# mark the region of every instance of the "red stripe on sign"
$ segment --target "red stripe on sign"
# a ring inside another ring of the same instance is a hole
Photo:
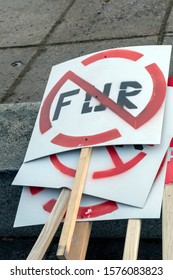
[[[75,177],[76,171],[76,170],[66,166],[60,162],[57,156],[55,155],[50,155],[50,159],[55,168],[64,174],[72,177]]]
[[[173,184],[173,159],[171,158],[169,162],[167,162],[166,176],[165,180],[165,184]],[[168,86],[169,86],[173,87],[173,77],[169,77],[168,80]],[[170,144],[170,148],[172,148],[173,146],[173,139],[172,137]]]
[[[117,49],[115,50],[109,50],[97,53],[87,58],[82,61],[82,64],[86,66],[99,60],[110,58],[121,58],[128,59],[133,61],[137,61],[139,59],[143,56],[143,54],[133,51],[129,50],[125,50]]]
[[[32,195],[35,195],[41,192],[46,188],[43,187],[29,187],[29,189]]]
[[[82,219],[98,217],[104,215],[111,213],[117,210],[118,210],[118,206],[116,202],[112,201],[106,201],[106,202],[91,206],[80,207],[78,212],[77,219]],[[56,199],[50,199],[50,200],[46,202],[43,206],[43,208],[46,212],[50,213],[52,210],[56,202]]]
[[[77,217],[78,219],[82,219],[93,218],[108,214],[109,214],[117,210],[118,210],[118,206],[116,202],[112,201],[106,201],[106,202],[91,206],[80,207],[78,213]]]
[[[168,150],[168,155],[169,155],[167,159],[167,166],[165,180],[165,184],[173,184],[173,153],[172,155],[173,151],[172,152],[173,144],[173,139],[172,137],[170,144],[170,146]]]
[[[61,133],[59,134],[54,138],[50,141],[54,144],[66,147],[83,147],[85,146],[97,144],[105,142],[121,137],[121,135],[117,129],[113,129],[108,131],[94,135],[84,136],[74,136],[66,135]]]
[[[170,147],[173,147],[173,138],[172,138],[170,143]]]
[[[173,159],[168,162],[167,163],[166,175],[165,180],[165,184],[173,184]]]
[[[109,177],[118,175],[127,171],[132,168],[140,162],[146,155],[146,153],[142,152],[141,152],[132,159],[127,162],[128,163],[123,163],[114,147],[112,146],[108,147],[107,148],[107,149],[115,166],[116,167],[107,170],[99,171],[93,173],[93,179],[97,179]]]
[[[52,210],[56,202],[56,199],[52,199],[43,204],[43,208],[46,212],[50,213]]]
[[[169,77],[168,80],[168,86],[172,86],[173,88],[173,77]]]
[[[145,67],[149,74],[152,79],[153,85],[153,90],[152,95],[148,104],[144,109],[137,117],[137,127],[139,127],[144,123],[145,123],[149,120],[155,115],[162,105],[165,98],[166,92],[166,82],[163,74],[160,70],[158,66],[154,63]]]
[[[42,134],[48,131],[52,126],[50,119],[50,111],[52,104],[53,101],[58,92],[65,83],[67,80],[71,80],[71,71],[69,71],[61,78],[60,79],[54,86],[49,93],[45,99],[41,108],[40,114],[40,118],[39,123],[40,131]]]

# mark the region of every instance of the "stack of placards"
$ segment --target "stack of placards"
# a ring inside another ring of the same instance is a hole
[[[93,147],[92,153],[80,207],[78,213],[77,220],[87,221],[138,218],[159,218],[160,214],[166,170],[166,154],[173,135],[172,115],[173,103],[173,89],[167,85],[171,52],[171,46],[138,46],[105,50],[76,58],[53,67],[49,78],[24,161],[12,184],[24,186],[19,205],[14,225],[14,227],[41,224],[45,223],[63,187],[72,188],[77,167],[81,148],[86,147]]]

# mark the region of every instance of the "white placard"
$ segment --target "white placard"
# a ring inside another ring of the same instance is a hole
[[[139,207],[143,207],[145,203],[162,160],[169,146],[169,144],[173,134],[172,117],[173,99],[173,89],[168,87],[167,94],[167,99],[162,137],[162,141],[160,145],[144,145],[142,150],[138,150],[133,145],[128,145],[121,147],[110,146],[93,148],[89,169],[84,190],[84,193],[90,195],[105,199],[117,201],[117,202]],[[64,187],[71,188],[73,184],[75,173],[78,163],[79,155],[79,151],[77,150],[51,156],[25,163],[21,167],[13,182],[14,185],[39,186],[50,188],[60,188]]]
[[[160,218],[160,213],[163,193],[164,183],[166,168],[166,162],[162,168],[152,187],[152,188],[145,205],[142,209],[114,202],[97,198],[91,196],[83,195],[80,208],[78,214],[78,220],[85,221],[113,220],[120,219],[141,218],[139,219],[148,218]],[[45,223],[51,210],[57,199],[61,191],[61,190],[38,188],[34,188],[24,187],[21,196],[14,224],[14,227],[28,226],[41,224]]]
[[[164,110],[165,98],[169,67],[171,50],[171,46],[160,46],[138,46],[107,50],[87,55],[63,63],[53,67],[50,75],[33,132],[26,155],[25,161],[36,159],[48,155],[70,150],[77,149],[86,146],[99,146],[123,144],[156,144],[160,143]]]

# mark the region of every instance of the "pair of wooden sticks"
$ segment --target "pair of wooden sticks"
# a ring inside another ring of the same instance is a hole
[[[76,222],[77,215],[81,200],[86,177],[92,152],[92,148],[82,148],[81,151],[78,165],[73,186],[71,191],[65,188],[62,190],[60,195],[49,216],[48,220],[45,224],[40,234],[27,259],[30,260],[42,260],[59,226],[62,221],[65,214],[66,213],[57,251],[57,256],[59,259],[74,260],[81,260],[85,259],[92,226],[92,222]],[[173,185],[166,185],[164,190],[162,222],[163,242],[163,259],[173,259],[173,235],[172,231],[173,227]],[[141,219],[129,219],[127,227],[123,256],[123,260],[136,260],[138,256],[141,228]]]
[[[89,222],[76,223],[76,220],[82,196],[82,194],[88,169],[92,151],[92,148],[82,148],[81,151],[78,166],[75,177],[73,186],[71,191],[65,188],[64,187],[61,193],[50,214],[48,220],[44,226],[38,238],[27,259],[42,259],[52,240],[65,214],[66,214],[64,221],[63,227],[59,242],[57,253],[57,257],[60,259],[69,259],[73,257],[76,251],[76,258],[83,259],[86,252],[87,246],[87,236],[89,241],[91,227],[91,223]],[[78,246],[78,239],[80,244]],[[85,239],[82,238],[85,237]]]

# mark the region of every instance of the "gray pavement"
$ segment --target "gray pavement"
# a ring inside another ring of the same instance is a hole
[[[23,159],[28,143],[37,112],[45,89],[51,68],[55,64],[89,53],[109,48],[137,45],[173,44],[173,0],[75,0],[53,0],[49,1],[43,0],[0,0],[0,59],[1,63],[0,70],[0,149],[0,203],[1,207],[0,212],[0,259],[25,259],[34,239],[38,236],[41,227],[28,227],[13,229],[13,222],[20,195],[21,189],[11,187],[11,183]],[[144,221],[140,259],[161,258],[160,242],[161,238],[161,220],[156,221]],[[109,224],[94,223],[92,238],[109,238],[111,246],[116,242],[113,237],[120,238],[125,235],[126,222]],[[95,241],[96,247],[90,243],[88,259],[100,258],[99,254],[95,253],[100,247],[103,253],[102,239],[101,243]],[[115,259],[121,259],[121,254],[111,253]],[[173,54],[170,69],[170,75],[173,75]],[[102,253],[102,258],[110,258],[106,254]],[[150,254],[154,249],[155,255]],[[10,247],[13,252],[10,256]],[[150,250],[148,244],[152,245]],[[27,240],[24,247],[24,240]]]

